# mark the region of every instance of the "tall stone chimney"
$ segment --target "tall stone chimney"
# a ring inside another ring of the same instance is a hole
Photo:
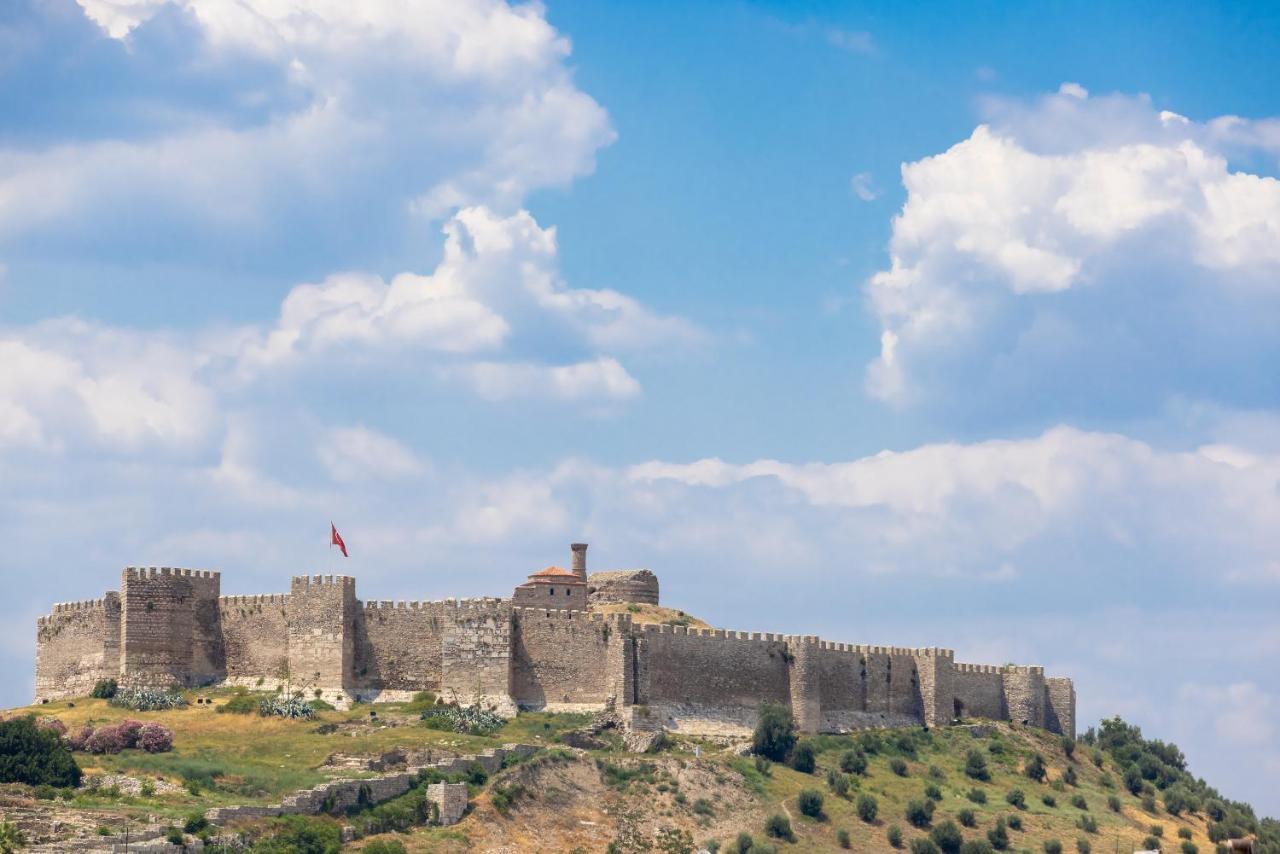
[[[585,582],[587,578],[586,559],[586,554],[588,545],[584,543],[576,543],[571,544],[572,558],[571,567],[573,572]]]

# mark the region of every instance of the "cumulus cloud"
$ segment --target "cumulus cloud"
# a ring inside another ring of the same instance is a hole
[[[317,450],[319,458],[334,481],[349,482],[367,479],[396,479],[421,476],[427,469],[427,465],[410,449],[394,438],[362,426],[332,428],[326,431]]]
[[[150,114],[172,119],[111,129],[99,138],[78,136],[37,146],[0,148],[0,244],[25,252],[74,247],[83,253],[158,252],[225,264],[228,246],[263,257],[286,239],[315,253],[353,245],[397,248],[412,212],[440,218],[456,207],[480,203],[514,211],[530,189],[560,185],[593,170],[595,152],[615,138],[603,109],[575,86],[566,64],[570,44],[546,22],[542,7],[487,0],[464,4],[426,0],[298,5],[254,0],[229,5],[218,0],[84,0],[85,13],[110,36],[128,43],[119,61],[143,69],[167,66],[178,52],[191,58],[178,72],[202,90],[213,88],[225,93],[218,113],[199,114],[201,99],[167,95],[173,102],[153,104]],[[157,248],[140,222],[152,223],[174,238]],[[131,91],[102,94],[105,102],[130,100]],[[236,77],[238,66],[256,70]]]
[[[1054,419],[1110,407],[1146,413],[1173,394],[1211,397],[1246,406],[1270,385],[1259,373],[1238,366],[1268,363],[1280,355],[1272,330],[1280,315],[1280,180],[1232,169],[1230,150],[1267,136],[1263,129],[1228,136],[1221,128],[1249,125],[1245,120],[1200,124],[1154,110],[1145,98],[1093,97],[1074,83],[1032,105],[990,101],[991,122],[943,153],[902,167],[907,203],[893,223],[889,266],[867,282],[868,304],[882,326],[880,355],[867,371],[867,387],[874,396],[898,404],[919,404],[968,413],[1006,409],[1015,398],[1020,412]]]

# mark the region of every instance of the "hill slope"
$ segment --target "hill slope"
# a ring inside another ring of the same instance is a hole
[[[368,836],[346,846],[356,851],[376,840],[394,840],[410,851],[684,851],[716,843],[727,852],[741,833],[751,834],[758,851],[839,851],[843,831],[853,852],[891,852],[890,827],[901,829],[903,851],[934,834],[947,847],[943,828],[953,825],[963,839],[981,843],[1003,821],[1011,850],[1043,852],[1046,841],[1058,840],[1064,851],[1129,852],[1155,842],[1165,851],[1215,852],[1214,836],[1261,831],[1267,840],[1258,851],[1280,851],[1280,827],[1258,824],[1244,806],[1220,803],[1182,769],[1181,756],[1173,746],[1148,741],[1120,722],[1106,722],[1095,744],[1068,745],[1049,733],[1002,723],[815,737],[816,769],[810,774],[743,755],[744,742],[674,736],[658,754],[630,755],[608,731],[593,741],[568,740],[593,749],[563,747],[564,733],[588,722],[589,716],[525,713],[487,736],[428,730],[418,718],[423,704],[392,704],[318,713],[314,720],[298,720],[218,713],[204,703],[162,712],[129,712],[93,699],[44,705],[26,711],[59,718],[70,730],[131,718],[162,722],[174,731],[174,751],[155,755],[132,750],[113,755],[75,754],[88,775],[112,774],[105,786],[49,800],[55,793],[12,784],[0,788],[0,818],[20,823],[33,843],[64,840],[151,822],[182,824],[184,817],[215,805],[277,802],[286,793],[350,771],[328,765],[331,754],[378,754],[392,747],[408,747],[442,756],[469,753],[509,741],[543,745],[547,750],[486,780],[472,779],[472,809],[460,824],[445,828],[413,826],[413,820],[383,822],[383,813],[308,819],[306,823],[335,837],[346,823],[371,833],[383,826],[401,827],[409,832]],[[233,828],[252,839],[283,831],[269,820]],[[823,795],[820,815],[806,817],[799,801],[807,788]],[[793,839],[770,837],[765,827],[774,815],[787,816]],[[931,818],[913,826],[907,815],[912,803],[933,803]],[[1038,754],[1046,767],[1043,781],[1030,778],[1025,769]],[[1009,803],[1012,790],[1022,791],[1022,806]],[[212,692],[217,704],[228,700],[227,692]],[[868,819],[868,797],[875,802],[875,816]]]

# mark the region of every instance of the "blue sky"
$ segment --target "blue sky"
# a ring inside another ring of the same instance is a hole
[[[30,696],[34,618],[54,601],[98,596],[133,562],[221,569],[225,593],[282,591],[291,572],[349,570],[367,598],[499,594],[585,537],[594,567],[648,565],[662,576],[664,599],[730,628],[817,632],[838,641],[954,646],[961,660],[1034,662],[1076,678],[1082,721],[1118,712],[1186,748],[1196,772],[1275,815],[1280,809],[1280,694],[1276,679],[1280,593],[1280,276],[1280,14],[1273,6],[1133,4],[547,4],[395,2],[236,5],[200,0],[17,0],[0,7],[0,558],[9,593],[0,606],[0,703]],[[332,517],[353,549],[341,568],[323,549]]]

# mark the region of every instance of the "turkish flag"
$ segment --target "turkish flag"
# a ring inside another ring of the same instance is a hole
[[[335,545],[339,547],[344,557],[348,557],[348,552],[342,537],[336,530],[336,526],[331,522],[331,546]]]

